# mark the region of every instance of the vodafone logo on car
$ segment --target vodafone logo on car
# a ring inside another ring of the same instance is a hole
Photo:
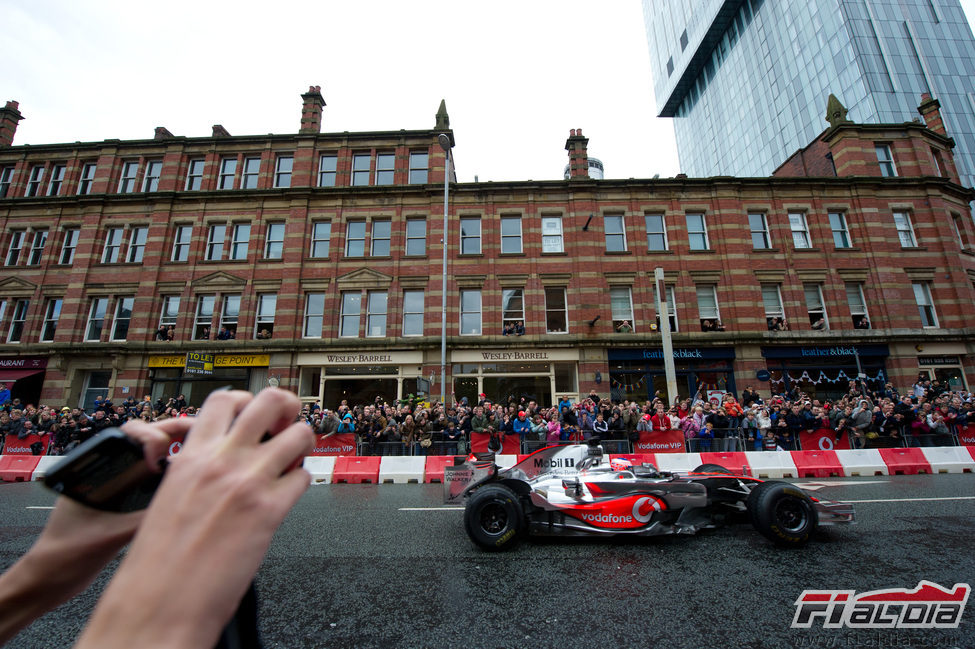
[[[650,522],[654,512],[661,511],[666,507],[662,501],[652,496],[629,496],[608,502],[588,504],[567,513],[585,522],[601,528],[629,529],[640,527]]]

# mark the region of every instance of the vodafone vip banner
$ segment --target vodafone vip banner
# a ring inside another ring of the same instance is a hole
[[[342,433],[329,436],[325,435],[316,435],[316,439],[315,446],[309,455],[314,456],[353,456],[357,455],[357,447],[354,433]]]
[[[669,452],[680,453],[685,452],[685,444],[684,433],[680,430],[654,432],[650,431],[644,431],[640,432],[639,441],[635,444],[634,453],[665,453]]]
[[[838,441],[835,431],[827,428],[810,431],[800,431],[799,438],[801,449],[805,451],[814,450],[826,450],[851,449],[848,435],[842,435]]]
[[[962,445],[971,446],[975,446],[975,425],[966,425],[968,426],[958,428],[957,430],[959,442]]]
[[[520,435],[505,435],[501,434],[502,448],[500,452],[495,453],[499,455],[516,455],[521,453],[520,446]],[[490,439],[490,435],[486,433],[479,433],[471,432],[471,452],[481,453],[485,453],[489,452],[488,443]]]
[[[21,455],[25,456],[36,455],[46,455],[50,441],[50,435],[47,434],[41,435],[35,433],[29,435],[22,439],[18,439],[17,434],[7,434],[5,445],[2,450],[2,454],[7,455]],[[41,443],[40,452],[36,453],[32,451],[31,445],[36,443]]]

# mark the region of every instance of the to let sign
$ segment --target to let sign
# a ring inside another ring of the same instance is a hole
[[[186,356],[184,372],[190,374],[212,375],[214,367],[214,354],[207,354],[188,352]]]

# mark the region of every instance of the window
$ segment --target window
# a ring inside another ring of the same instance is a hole
[[[389,153],[377,154],[376,171],[376,185],[391,185],[394,181],[395,158],[394,154]]]
[[[367,294],[366,333],[366,337],[384,337],[386,332],[388,294],[384,291],[374,291]]]
[[[522,225],[520,217],[501,217],[501,254],[514,254],[522,252]]]
[[[647,214],[645,217],[648,247],[648,251],[666,251],[668,247],[664,216],[663,214]]]
[[[787,329],[786,321],[782,304],[780,286],[777,284],[761,284],[761,291],[768,331],[779,331]]]
[[[84,337],[85,341],[100,341],[108,304],[108,298],[96,298],[91,301],[87,323]]]
[[[882,177],[895,177],[897,174],[890,148],[888,144],[875,144],[875,150]]]
[[[461,300],[460,335],[480,335],[482,330],[481,307],[481,290],[460,290],[460,296]]]
[[[268,226],[264,254],[264,259],[281,259],[283,254],[283,244],[285,232],[285,223],[270,223]]]
[[[668,316],[668,320],[671,332],[675,332],[679,331],[674,290],[673,286],[667,285],[665,294],[668,301],[666,305]],[[654,304],[655,310],[657,303],[657,287],[655,282],[653,286],[654,298]],[[658,312],[656,318],[658,332],[660,329],[660,318]]]
[[[220,170],[218,184],[218,189],[233,189],[238,160],[234,157],[228,157],[221,160]]]
[[[176,327],[180,306],[180,296],[164,296],[163,301],[162,310],[160,318],[160,327]]]
[[[199,159],[189,160],[187,177],[185,186],[185,190],[190,191],[200,190],[202,186],[204,163],[204,159]]]
[[[19,230],[13,230],[10,235],[10,241],[5,261],[5,266],[15,266],[19,261],[26,234],[25,231]]]
[[[626,251],[626,240],[624,228],[624,220],[623,215],[604,215],[604,226],[607,252],[619,252]]]
[[[291,179],[293,167],[293,156],[278,156],[276,161],[275,178],[275,182],[274,186],[280,188],[287,188],[291,186]]]
[[[318,185],[322,187],[331,187],[336,185],[337,165],[337,157],[334,155],[321,155],[320,160]]]
[[[362,297],[360,292],[342,292],[341,297],[340,326],[339,337],[358,337]]]
[[[78,191],[78,195],[86,195],[92,192],[91,191],[96,171],[96,163],[85,163],[82,170],[79,182]]]
[[[912,283],[912,287],[919,310],[922,326],[926,328],[935,328],[939,326],[932,298],[929,283]]]
[[[17,300],[13,309],[12,318],[8,332],[7,341],[11,343],[21,341],[22,336],[26,321],[26,318],[29,305],[29,300]]]
[[[193,226],[185,225],[176,227],[175,232],[173,249],[171,261],[184,262],[188,260],[188,255]]]
[[[33,197],[39,195],[45,171],[44,165],[35,165],[31,170],[27,186],[25,192],[25,197]]]
[[[866,305],[861,283],[846,283],[845,288],[853,325],[854,329],[870,329],[871,327],[867,312]]]
[[[369,154],[357,154],[353,156],[352,181],[352,186],[360,186],[369,185],[371,157]]]
[[[119,256],[122,242],[123,228],[110,228],[106,230],[106,234],[101,263],[117,263],[119,260]]]
[[[303,337],[308,338],[321,338],[322,334],[324,318],[324,293],[307,293],[303,329]]]
[[[568,326],[566,295],[565,288],[561,287],[547,287],[545,290],[546,330],[547,333],[568,333]]]
[[[426,184],[428,181],[428,153],[424,152],[411,152],[409,160],[409,184]]]
[[[44,320],[42,326],[40,337],[40,342],[53,342],[55,335],[62,307],[62,298],[47,299]]]
[[[215,305],[215,296],[211,295],[199,296],[194,323],[193,340],[209,340],[211,337],[211,328]]]
[[[423,291],[419,290],[404,291],[403,312],[403,336],[419,336],[423,335],[424,306],[424,296]]]
[[[310,256],[316,258],[326,258],[329,256],[330,240],[330,222],[317,222],[312,225],[312,236]]]
[[[72,264],[80,235],[80,229],[76,228],[70,228],[65,230],[62,244],[62,248],[59,260],[59,264],[67,265]]]
[[[133,227],[130,234],[130,238],[126,261],[129,263],[140,263],[143,261],[148,232],[148,226],[141,226],[137,227]]]
[[[64,164],[58,164],[53,167],[47,193],[48,196],[56,196],[60,194],[64,178],[66,167]]]
[[[511,329],[510,333],[514,333],[514,328],[518,325],[524,326],[524,308],[523,289],[502,289],[502,324],[505,329]]]
[[[39,265],[43,256],[43,252],[47,242],[48,234],[48,230],[35,230],[28,261],[28,265],[34,266]]]
[[[216,337],[219,339],[229,339],[236,338],[237,329],[239,318],[241,299],[241,295],[224,295],[220,321],[221,330]]]
[[[12,182],[14,167],[10,166],[6,167],[0,168],[0,198],[6,197]]]
[[[212,225],[209,227],[206,254],[205,259],[209,261],[218,261],[222,259],[223,249],[226,233],[226,225]]]
[[[276,305],[276,294],[260,294],[258,297],[258,304],[256,317],[255,334],[255,338],[260,339],[267,339],[271,338],[273,334]]]
[[[481,219],[478,217],[462,217],[460,220],[461,254],[481,254]]]
[[[751,238],[753,249],[767,249],[771,248],[770,235],[768,229],[767,219],[765,213],[749,213],[748,216]]]
[[[135,183],[138,170],[138,161],[128,161],[123,163],[118,190],[119,193],[132,193],[135,189]]]
[[[811,328],[815,330],[824,330],[829,329],[823,297],[821,284],[804,284],[803,287],[809,321]]]
[[[154,160],[147,162],[142,188],[142,192],[154,192],[158,191],[160,176],[161,176],[162,162],[161,160]]]
[[[426,221],[422,219],[408,219],[406,225],[406,256],[422,256],[426,254],[425,246],[426,244]]]
[[[379,257],[386,257],[390,256],[391,221],[387,220],[374,220],[372,224],[371,255]]]
[[[851,241],[844,212],[830,212],[828,215],[835,248],[839,249],[851,247]]]
[[[806,218],[804,213],[798,212],[793,213],[789,213],[789,218],[790,228],[792,232],[793,241],[795,249],[809,249],[811,246]]]
[[[696,290],[701,330],[705,332],[723,330],[723,325],[721,323],[716,294],[716,287],[713,285],[698,285]]]
[[[247,256],[249,240],[251,228],[251,224],[234,224],[229,258],[232,260],[246,260]]]
[[[631,289],[628,287],[610,287],[610,293],[611,311],[612,315],[614,331],[626,330],[633,331],[634,324]]]
[[[709,250],[709,241],[706,226],[705,215],[700,213],[688,213],[686,216],[686,225],[690,250]]]
[[[905,212],[894,212],[893,216],[900,244],[904,248],[910,248],[917,247],[917,243],[909,214]]]
[[[123,341],[127,339],[127,335],[132,315],[134,301],[134,297],[119,297],[116,302],[116,309],[111,336],[111,340]]]
[[[365,243],[366,223],[363,221],[351,221],[347,224],[346,241],[346,247],[345,256],[350,257],[361,257],[365,256]]]
[[[257,188],[258,184],[260,165],[260,157],[249,157],[245,159],[241,176],[241,189],[253,189]]]
[[[933,148],[931,149],[933,165],[935,170],[936,175],[941,176],[945,176],[943,162],[941,152]]]
[[[542,253],[560,253],[564,252],[563,239],[562,220],[561,216],[542,217]]]

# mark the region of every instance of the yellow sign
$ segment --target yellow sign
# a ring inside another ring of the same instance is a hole
[[[215,356],[214,366],[218,368],[223,367],[268,367],[270,358],[268,354],[224,354]],[[181,368],[185,366],[186,356],[185,355],[155,355],[149,356],[147,367],[152,368]]]

